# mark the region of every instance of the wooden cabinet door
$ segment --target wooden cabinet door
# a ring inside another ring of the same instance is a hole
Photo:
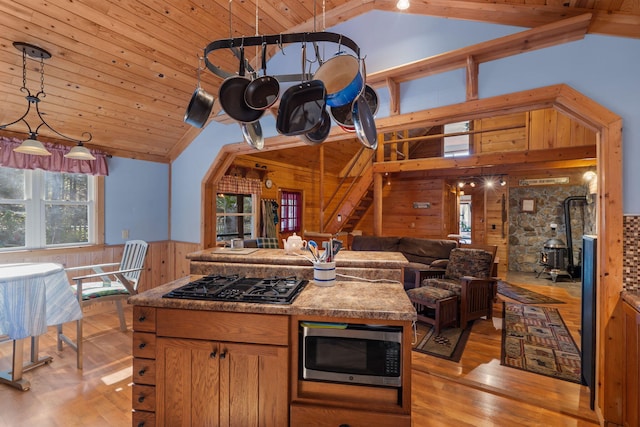
[[[250,427],[288,426],[288,349],[283,347],[264,345],[229,343],[220,343],[220,426],[240,425]]]
[[[220,351],[218,343],[208,341],[167,338],[157,338],[156,366],[157,372],[156,397],[157,404],[156,411],[157,426],[177,427],[182,426],[217,426],[219,418],[218,404]]]
[[[640,404],[639,402],[640,384],[640,314],[631,305],[625,303],[624,308],[626,361],[625,366],[626,370],[624,378],[624,402],[623,407],[624,421],[624,425],[629,427],[640,425]]]

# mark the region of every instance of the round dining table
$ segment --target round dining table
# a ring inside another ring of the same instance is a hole
[[[21,376],[27,371],[51,362],[51,357],[38,357],[38,336],[47,332],[47,327],[81,319],[82,310],[70,285],[63,266],[56,263],[14,263],[12,264],[0,264],[0,335],[13,342],[13,358],[11,371],[0,372],[0,382],[25,390],[30,389],[30,383]],[[27,364],[23,364],[23,354],[24,340],[31,338],[31,357]]]

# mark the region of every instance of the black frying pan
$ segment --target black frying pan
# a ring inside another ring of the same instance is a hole
[[[322,113],[321,123],[317,128],[301,136],[303,141],[308,145],[316,145],[320,144],[325,141],[329,134],[331,129],[331,119],[328,113],[325,108]]]
[[[329,111],[334,121],[344,129],[350,130],[354,130],[354,125],[352,113],[353,105],[352,103],[338,107],[330,107]],[[378,96],[374,89],[370,85],[365,85],[363,96],[364,96],[371,112],[375,116],[378,110]]]
[[[289,136],[305,134],[314,130],[321,125],[323,114],[326,104],[326,89],[323,82],[319,80],[311,80],[289,87],[282,95],[278,111],[276,123],[276,128],[279,133]],[[302,73],[304,76],[306,61],[306,47],[303,43],[302,56]]]
[[[250,108],[258,110],[264,110],[272,106],[278,98],[280,88],[278,80],[272,76],[268,76],[266,72],[266,43],[263,43],[262,48],[262,62],[263,76],[251,81],[245,90],[244,95],[245,102]]]
[[[287,89],[282,96],[279,107],[276,123],[276,127],[279,133],[287,136],[304,134],[312,131],[318,127],[321,123],[326,104],[326,91],[323,83],[319,80],[311,80],[293,86]]]
[[[239,75],[229,77],[223,81],[219,89],[219,100],[223,109],[230,117],[239,122],[250,123],[259,119],[263,114],[264,110],[256,110],[248,106],[245,101],[244,94],[247,87],[251,81],[245,77],[245,65],[244,48],[240,48],[240,60]]]

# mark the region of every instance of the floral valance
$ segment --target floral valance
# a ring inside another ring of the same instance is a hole
[[[12,150],[21,144],[22,140],[15,138],[9,138],[0,136],[0,166],[22,169],[40,169],[53,172],[78,173],[93,175],[108,175],[107,153],[97,150],[90,150],[96,160],[81,160],[64,158],[64,156],[72,147],[60,144],[46,143],[42,143],[52,156],[41,156],[18,153]]]
[[[259,196],[261,195],[262,188],[262,184],[261,180],[225,175],[221,179],[218,183],[218,193],[250,194],[255,194]]]

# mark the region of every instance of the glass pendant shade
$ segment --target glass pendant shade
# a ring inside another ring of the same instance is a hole
[[[80,144],[70,149],[68,153],[64,155],[65,158],[81,160],[94,160],[96,159],[91,153],[88,149],[81,144]]]
[[[28,139],[23,141],[20,146],[14,148],[14,151],[19,153],[26,154],[48,156],[52,154],[44,147],[44,145],[33,137],[31,137]]]

